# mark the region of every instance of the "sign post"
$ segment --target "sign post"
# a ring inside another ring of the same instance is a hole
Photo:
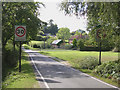
[[[101,46],[102,42],[101,44],[101,38],[100,33],[101,35],[101,29],[97,30],[97,39],[99,42],[99,52],[100,50],[99,55],[99,65],[101,65]]]
[[[106,32],[105,34],[104,30],[98,29],[96,35],[97,33],[97,40],[99,43],[99,52],[100,50],[99,57],[99,65],[101,65],[101,50],[102,40],[101,39],[106,37]]]
[[[22,41],[26,41],[26,26],[16,25],[15,28],[15,41],[19,41],[20,42],[19,53],[19,72],[21,72],[21,51]]]

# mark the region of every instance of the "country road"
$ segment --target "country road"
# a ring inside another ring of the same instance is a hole
[[[77,70],[63,64],[52,59],[47,57],[48,56],[42,55],[36,51],[28,50],[27,50],[23,48],[24,51],[28,53],[35,70],[37,75],[37,80],[39,81],[41,89],[42,88],[49,88],[47,89],[56,88],[97,88],[92,90],[119,90],[115,88],[118,88],[114,86],[113,86],[95,78],[81,72]],[[100,88],[104,88],[105,89],[100,89]]]

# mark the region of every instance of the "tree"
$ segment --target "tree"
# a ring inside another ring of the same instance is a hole
[[[67,28],[60,28],[57,34],[56,34],[59,39],[66,40],[70,38],[70,30]]]
[[[38,9],[40,8],[40,4],[44,5],[42,3],[26,2],[5,2],[3,3],[2,4],[2,31],[3,35],[2,40],[3,47],[5,46],[8,41],[8,40],[12,39],[14,42],[14,31],[15,25],[21,25],[19,24],[26,25],[27,27],[27,39],[28,41],[32,39],[35,39],[37,33],[39,28],[40,28],[42,21],[37,17],[39,14]]]
[[[70,35],[75,35],[75,31],[74,31],[70,33],[72,34]]]
[[[77,42],[76,38],[74,38],[72,43],[74,48],[77,47]]]
[[[53,20],[51,18],[49,21],[49,24],[44,27],[43,30],[44,33],[50,33],[52,35],[56,35],[57,31],[58,33],[58,28],[57,24],[53,24]]]
[[[106,38],[110,39],[108,40],[114,42],[115,46],[116,47],[120,47],[118,43],[119,40],[116,40],[115,37],[119,37],[120,33],[119,30],[120,32],[119,20],[120,22],[120,16],[119,14],[120,10],[119,6],[120,8],[120,2],[62,2],[60,6],[62,11],[63,9],[65,12],[65,14],[69,14],[70,15],[74,14],[79,17],[80,16],[87,16],[88,21],[88,25],[87,30],[91,32],[92,37],[95,39],[95,35],[97,30],[100,29],[102,30],[100,31],[106,31],[107,34]],[[102,26],[100,27],[98,29],[98,26]]]
[[[77,31],[76,30],[75,35],[78,35],[83,34],[81,32]]]
[[[80,50],[81,49],[85,46],[84,45],[83,39],[79,39],[77,42],[77,46]]]
[[[18,57],[18,51],[17,46],[19,46],[18,42],[16,42],[14,41],[14,37],[15,25],[26,25],[27,29],[27,41],[32,40],[30,39],[35,39],[36,35],[37,35],[38,31],[42,24],[44,24],[38,17],[39,14],[38,9],[39,9],[41,4],[43,5],[42,3],[28,2],[3,2],[2,5],[2,49],[3,53],[2,51],[3,59],[2,57],[3,61],[2,63],[3,67],[3,71],[5,71],[6,67],[12,67],[16,65],[17,65]],[[16,43],[16,47],[15,49],[15,45]]]

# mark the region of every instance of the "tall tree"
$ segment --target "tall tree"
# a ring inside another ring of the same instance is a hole
[[[44,33],[50,33],[52,35],[56,35],[57,31],[58,33],[58,28],[57,24],[53,24],[53,20],[51,19],[50,19],[48,24],[42,29]]]
[[[60,28],[57,34],[56,34],[59,39],[61,39],[66,40],[70,38],[70,32],[69,28]]]

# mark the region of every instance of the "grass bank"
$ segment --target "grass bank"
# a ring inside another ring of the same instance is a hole
[[[46,55],[59,58],[65,60],[70,61],[68,62],[72,62],[76,60],[82,60],[84,57],[91,56],[98,58],[99,56],[99,52],[95,51],[83,51],[69,50],[60,50],[54,51],[56,50],[51,51],[53,50],[49,51],[42,50],[40,53]],[[118,53],[116,52],[102,52],[102,62],[111,61],[113,61],[118,59]]]
[[[40,88],[40,87],[35,77],[35,75],[31,64],[30,63],[28,56],[28,54],[24,52],[22,53],[21,68],[21,73],[18,72],[18,66],[14,68],[10,69],[9,70],[9,74],[8,75],[3,82],[3,86],[2,87],[3,89],[8,88]]]

